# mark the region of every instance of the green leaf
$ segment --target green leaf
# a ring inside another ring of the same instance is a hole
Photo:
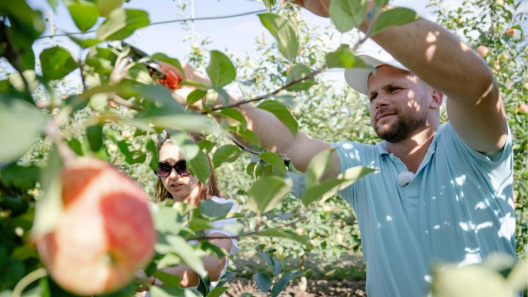
[[[173,66],[177,69],[183,74],[184,74],[184,71],[178,59],[172,58],[163,53],[156,53],[150,56],[151,59],[160,61],[165,62]]]
[[[291,68],[287,75],[287,79],[286,83],[288,84],[295,80],[298,80],[312,73],[312,70],[304,64],[297,64]],[[298,82],[286,88],[286,90],[291,91],[300,91],[308,89],[316,83],[314,78],[309,78]]]
[[[41,66],[44,79],[55,80],[61,79],[77,68],[77,65],[75,61],[67,50],[59,46],[55,46],[55,47],[44,49],[40,55]]]
[[[258,215],[265,213],[275,208],[289,193],[292,186],[292,182],[291,179],[285,179],[275,176],[267,176],[253,183],[253,184],[248,192],[248,196],[247,207]]]
[[[287,107],[280,103],[276,101],[267,100],[258,105],[258,108],[265,110],[273,114],[289,129],[292,134],[293,138],[295,138],[298,131],[299,126],[297,121],[291,114]]]
[[[107,40],[123,40],[135,32],[135,30],[148,26],[150,22],[147,12],[141,10],[125,9],[119,8],[112,11],[107,18],[98,28],[96,38],[102,41]]]
[[[236,77],[236,71],[234,66],[230,59],[226,55],[219,51],[214,50],[209,53],[211,57],[207,67],[206,71],[211,81],[212,85],[218,87],[222,87],[228,84],[233,81]]]
[[[273,270],[275,266],[275,265],[274,261],[272,257],[266,253],[260,252],[258,252],[259,256],[261,256],[270,267]]]
[[[371,32],[370,31],[370,36],[373,36],[390,27],[403,25],[420,19],[419,15],[415,11],[411,9],[401,7],[397,7],[383,12],[377,17],[373,28]]]
[[[58,4],[58,0],[47,0],[48,3],[54,12],[56,13],[57,11],[56,9]]]
[[[154,172],[157,168],[158,164],[158,158],[157,147],[155,143],[152,139],[150,139],[147,141],[146,148],[148,152],[149,152],[151,156],[151,160],[149,164],[149,166]]]
[[[168,236],[167,239],[172,248],[172,252],[179,256],[183,261],[186,264],[197,273],[201,276],[205,276],[206,272],[201,258],[197,254],[194,250],[182,237],[176,236]]]
[[[178,114],[174,115],[155,116],[151,115],[144,118],[135,119],[127,122],[129,124],[145,130],[151,130],[153,126],[157,128],[160,128],[176,130],[181,130],[200,133],[211,133],[215,130],[212,122],[206,117],[202,115],[188,114]]]
[[[243,129],[239,129],[236,133],[242,139],[250,144],[260,145],[260,141],[257,135],[252,131],[248,129],[244,130]]]
[[[217,287],[221,287],[228,282],[232,280],[235,276],[236,275],[235,272],[229,272],[225,274],[218,280]]]
[[[40,178],[41,190],[46,194],[37,201],[35,209],[35,217],[31,233],[32,239],[37,240],[54,229],[63,211],[62,190],[62,181],[60,177],[60,173],[63,165],[56,146],[53,146],[50,152],[47,166],[41,170],[41,176]]]
[[[95,125],[97,126],[91,126],[86,128],[86,133],[88,141],[90,145],[91,150],[94,152],[99,151],[103,144],[103,133],[102,129],[103,127],[99,125]]]
[[[325,59],[328,67],[331,68],[369,68],[370,66],[360,59],[355,56],[347,44],[343,44],[336,51],[327,54]]]
[[[99,16],[99,12],[96,6],[92,2],[79,0],[81,1],[69,2],[65,3],[76,26],[82,32],[86,32],[95,25]]]
[[[168,287],[174,288],[178,289],[180,286],[179,287],[180,282],[180,278],[175,274],[170,274],[160,270],[156,270],[154,274],[155,277],[163,283],[163,286]]]
[[[242,114],[238,109],[230,108],[220,110],[217,114],[219,114],[228,117],[237,121],[241,124],[242,129],[245,130],[247,129],[247,122],[245,118]]]
[[[0,145],[0,163],[7,163],[16,159],[24,155],[33,145],[39,137],[46,123],[47,119],[45,115],[33,105],[21,100],[13,100],[10,102],[5,102],[0,94],[0,138],[5,145]]]
[[[309,238],[305,235],[299,235],[295,233],[278,229],[273,228],[269,228],[269,229],[264,230],[257,233],[256,236],[277,237],[282,238],[286,238],[300,243],[308,247],[312,247]]]
[[[210,177],[211,171],[211,170],[207,156],[201,151],[199,151],[196,157],[189,161],[187,161],[187,163],[192,174],[194,175],[199,179],[201,183],[205,185],[208,181]]]
[[[198,231],[202,230],[211,229],[212,227],[209,221],[203,218],[193,218],[189,223],[189,228],[194,231]]]
[[[507,278],[507,283],[515,289],[513,290],[521,291],[526,290],[528,287],[528,259],[524,258],[526,259],[521,260],[517,263],[509,274]]]
[[[124,156],[125,158],[125,162],[129,164],[133,164],[134,162],[133,158],[132,153],[130,150],[126,141],[122,140],[117,142],[116,143],[120,151]]]
[[[389,0],[375,0],[376,7],[379,9],[382,8],[388,4]]]
[[[199,283],[197,288],[196,289],[200,294],[202,296],[208,296],[206,295],[210,292],[209,291],[211,284],[210,280],[208,276],[204,276],[206,277],[199,277]]]
[[[270,13],[271,11],[274,6],[276,2],[276,0],[265,0],[263,1],[265,6],[268,10]]]
[[[348,169],[343,173],[336,178],[328,179],[315,186],[310,187],[306,189],[301,198],[303,204],[307,206],[319,199],[325,199],[333,195],[338,192],[338,191],[347,187],[353,183],[358,179],[363,176],[374,171],[375,170],[365,167],[357,166]]]
[[[330,4],[329,11],[330,17],[333,23],[337,30],[343,33],[351,30],[352,28],[357,27],[361,24],[365,16],[367,7],[367,0],[333,0]]]
[[[271,293],[272,297],[276,297],[285,289],[287,285],[291,280],[301,276],[304,274],[301,272],[290,272],[284,274],[279,281],[276,282],[273,288]]]
[[[40,173],[40,168],[36,166],[22,166],[14,162],[0,169],[1,183],[6,186],[11,187],[15,187],[24,190],[29,190],[35,187],[39,177]]]
[[[25,78],[29,88],[30,92],[33,92],[40,84],[39,80],[38,80],[34,70],[27,70],[23,71],[23,73],[24,78]],[[15,72],[10,74],[8,80],[11,85],[18,91],[21,92],[25,92],[25,87],[23,79],[22,81],[22,76],[19,72]]]
[[[105,17],[109,15],[110,13],[116,9],[121,7],[124,1],[125,0],[96,0],[97,7],[101,15],[101,16]]]
[[[259,159],[260,158],[265,161],[271,165],[276,169],[283,175],[286,174],[286,167],[281,157],[275,153],[269,152],[264,152],[259,155]]]
[[[202,98],[206,96],[207,92],[207,91],[199,89],[194,89],[187,97],[187,104],[190,105],[191,105],[202,99]]]
[[[191,139],[187,133],[183,132],[178,132],[176,133],[172,133],[171,138],[173,144],[177,145],[184,156],[187,162],[195,158],[198,154],[200,150],[200,149],[196,143]]]
[[[216,143],[214,143],[208,140],[204,139],[202,139],[196,143],[200,149],[208,154],[209,154],[211,150],[215,147]]]
[[[236,145],[232,145],[228,144],[218,148],[214,154],[213,157],[213,164],[215,168],[219,168],[221,164],[227,162],[233,162],[239,158],[241,151]]]
[[[108,97],[106,93],[100,93],[92,96],[88,104],[93,110],[101,112],[104,111],[105,108],[108,104]]]
[[[294,26],[290,23],[288,19],[282,16],[276,14],[270,13],[266,13],[258,15],[263,25],[267,28],[277,41],[279,45],[279,50],[284,57],[289,61],[293,61],[297,55],[299,46],[298,39]]]
[[[212,87],[212,89],[210,89],[210,93],[211,91],[213,96],[217,96],[216,98],[219,96],[223,99],[225,104],[227,105],[229,102],[229,94],[221,87]],[[215,98],[214,102],[218,101]]]
[[[150,287],[149,293],[151,297],[167,297],[182,296],[186,296],[185,290],[171,287],[163,287],[154,286]]]
[[[273,272],[275,276],[278,276],[280,273],[282,269],[282,264],[281,260],[276,260],[274,264],[275,264],[274,267],[272,267]]]
[[[331,148],[322,151],[313,157],[308,166],[305,172],[305,183],[307,187],[311,187],[318,184],[323,175],[331,169],[333,164],[332,162],[332,158],[336,149]]]
[[[76,138],[72,138],[72,139],[68,141],[68,144],[71,149],[75,152],[77,156],[84,156],[83,149],[81,142]]]
[[[29,205],[27,201],[20,197],[16,197],[7,196],[3,197],[0,197],[0,209],[4,211],[9,210],[10,212],[8,216],[12,218],[26,213],[28,209]]]
[[[152,211],[153,215],[153,220],[155,228],[158,232],[165,233],[169,233],[177,236],[182,228],[182,217],[176,209],[169,207],[165,206],[161,206],[158,208],[156,208]]]
[[[219,297],[229,288],[225,287],[217,287],[212,290],[211,290],[207,296],[208,297]]]
[[[256,284],[260,291],[265,293],[269,291],[271,287],[271,279],[267,274],[260,272],[257,273],[252,276]]]
[[[224,230],[234,235],[235,236],[242,236],[244,233],[244,226],[242,223],[236,222],[237,223],[228,224],[221,228]]]
[[[71,34],[67,34],[68,37],[74,42],[82,48],[84,49],[92,47],[100,43],[101,41],[97,39],[90,38],[82,39],[77,38]]]
[[[200,203],[199,208],[201,215],[207,218],[211,219],[215,219],[220,217],[224,217],[228,214],[232,207],[232,203],[218,203],[210,199],[206,199],[208,200],[202,200]]]
[[[460,267],[456,267],[456,265],[450,265],[437,270],[434,274],[431,288],[433,296],[444,297],[486,296],[512,296],[512,289],[507,283],[501,274],[481,266],[475,265]]]

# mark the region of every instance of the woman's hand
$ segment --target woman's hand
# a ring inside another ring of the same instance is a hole
[[[210,84],[209,78],[207,78],[189,64],[184,62],[180,62],[180,63],[184,71],[183,75],[176,67],[172,65],[161,61],[159,61],[162,70],[167,73],[167,77],[176,77],[180,80],[186,79],[184,80],[188,81],[197,82],[209,86]],[[187,96],[198,87],[186,85],[181,85],[180,88],[172,90],[172,95],[177,101],[183,105],[187,105]],[[202,103],[199,101],[189,106],[191,109],[198,110],[202,110]]]
[[[329,17],[329,10],[330,0],[296,0],[291,2],[302,7],[319,16],[324,17]],[[281,3],[285,3],[287,1],[285,0],[281,0]]]

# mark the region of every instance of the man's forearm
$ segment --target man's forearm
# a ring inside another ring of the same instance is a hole
[[[405,25],[391,27],[372,37],[372,39],[426,83],[441,91],[452,99],[459,100],[466,100],[468,104],[473,104],[480,100],[487,94],[491,95],[490,87],[494,86],[493,74],[487,65],[476,53],[453,34],[440,25],[425,19],[421,19]],[[370,22],[367,18],[360,28],[363,32],[367,32]],[[495,90],[495,97],[499,92]]]

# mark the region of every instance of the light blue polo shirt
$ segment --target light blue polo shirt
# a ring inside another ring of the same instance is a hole
[[[413,181],[404,187],[398,183],[398,174],[408,170],[400,159],[387,151],[385,142],[369,145],[353,142],[332,143],[339,156],[341,171],[360,165],[374,168],[378,170],[362,178],[349,187],[341,191],[340,195],[354,207],[360,228],[363,252],[367,267],[367,295],[373,297],[387,296],[394,297],[424,296],[428,295],[432,265],[440,262],[461,262],[465,265],[479,262],[493,252],[503,252],[516,257],[514,238],[515,222],[512,182],[513,178],[513,155],[510,131],[505,147],[491,159],[467,146],[455,132],[449,123],[439,127]]]

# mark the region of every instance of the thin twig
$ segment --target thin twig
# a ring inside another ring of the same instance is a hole
[[[292,80],[290,83],[286,84],[270,93],[263,95],[258,96],[251,99],[245,100],[241,100],[235,103],[228,105],[214,107],[207,111],[202,111],[201,114],[207,114],[215,111],[229,108],[238,107],[242,105],[263,100],[275,95],[289,87],[293,85],[308,79],[312,78],[326,70],[327,66],[325,63],[323,66],[311,73],[305,76],[298,79]]]
[[[257,156],[261,154],[262,153],[251,149],[247,147],[236,139],[232,134],[228,134],[228,138],[235,143],[238,147],[242,149],[242,150]]]
[[[114,93],[110,93],[109,95],[108,93],[108,99],[118,104],[137,111],[143,111],[144,109],[143,107],[135,104],[120,97]]]
[[[258,11],[253,11],[237,14],[232,15],[216,16],[208,17],[190,18],[170,20],[157,22],[153,22],[146,26],[147,27],[151,26],[178,22],[195,21],[212,20],[230,18],[238,17],[248,15],[264,12],[267,12],[267,10],[256,10]],[[92,33],[96,32],[96,30],[93,30],[85,32],[76,32],[60,34],[48,35],[42,36],[36,39],[50,38],[72,35]]]
[[[205,236],[195,237],[187,239],[187,241],[195,240],[199,240],[220,239],[237,239],[241,237],[244,237],[254,235],[262,231],[260,230],[256,230],[254,231],[248,232],[238,236],[226,236],[228,235],[222,236]],[[285,224],[273,229],[283,229],[290,226],[297,224],[299,222],[307,220],[307,219],[308,218],[303,216],[298,219],[286,224]]]

